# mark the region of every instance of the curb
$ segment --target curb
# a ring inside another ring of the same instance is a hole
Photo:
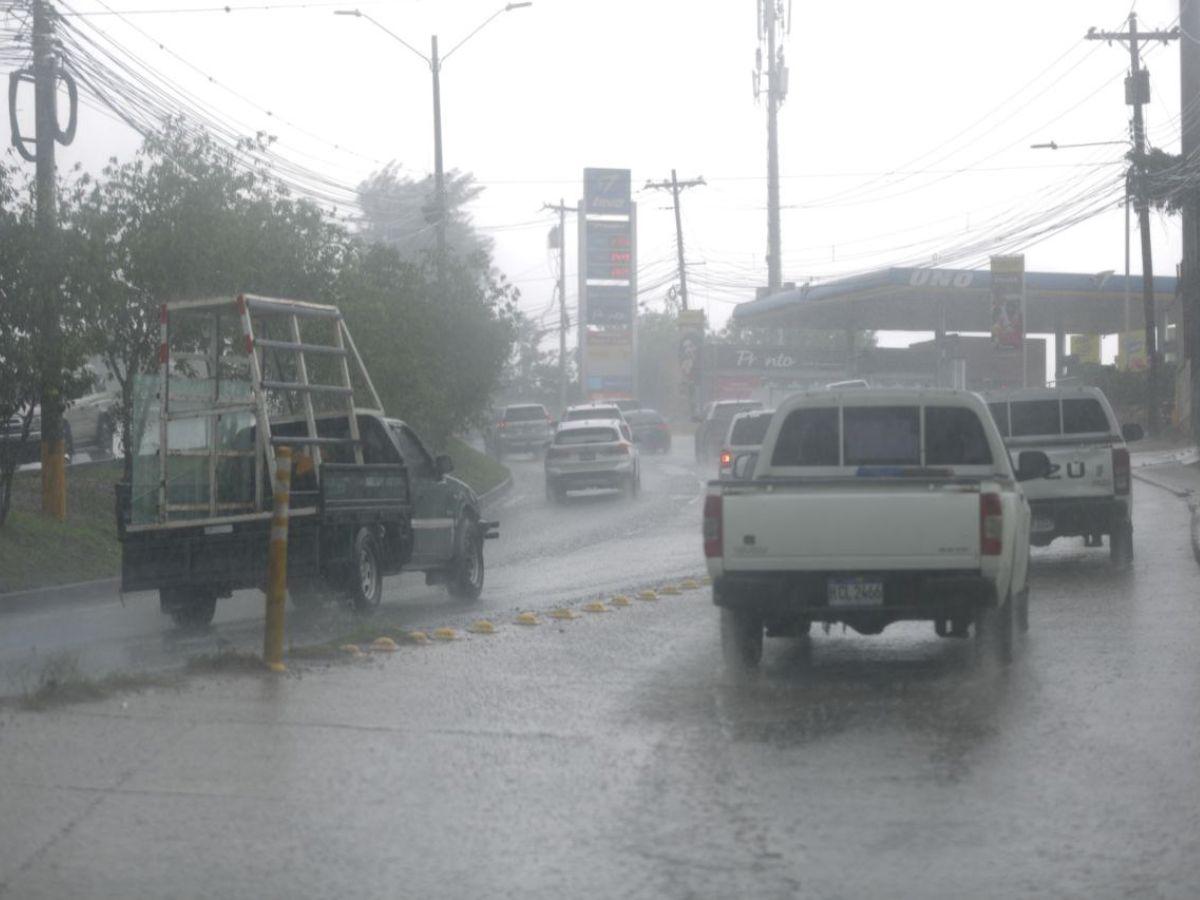
[[[481,507],[485,507],[504,496],[513,488],[514,484],[511,471],[501,483],[482,494],[478,495]]]
[[[97,594],[106,593],[105,600],[119,598],[120,578],[111,578],[45,587],[0,594],[0,613],[12,613],[55,608],[74,605],[87,605],[97,602]]]

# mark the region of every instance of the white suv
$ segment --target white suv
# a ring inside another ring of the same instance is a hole
[[[1060,536],[1083,536],[1086,546],[1100,546],[1104,535],[1109,536],[1110,557],[1117,565],[1127,565],[1133,557],[1130,455],[1125,442],[1142,438],[1142,426],[1135,424],[1120,426],[1105,395],[1094,386],[1020,389],[986,394],[989,409],[1011,454],[1024,450],[1041,450],[1048,456],[1052,467],[1047,477],[1028,481],[1022,485],[1032,509],[1031,544],[1044,547]]]
[[[640,459],[636,446],[627,434],[628,426],[610,419],[564,421],[557,430],[545,456],[545,482],[547,499],[552,502],[564,502],[569,490],[604,488],[625,490],[631,498],[636,497],[640,489]]]

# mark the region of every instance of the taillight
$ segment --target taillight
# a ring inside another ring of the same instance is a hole
[[[721,557],[722,553],[723,534],[722,511],[722,497],[718,494],[710,494],[706,496],[703,514],[703,525],[704,553],[707,558]]]
[[[1126,495],[1130,494],[1131,481],[1130,455],[1128,449],[1122,447],[1112,449],[1112,462],[1114,490],[1117,495]]]
[[[981,493],[980,498],[980,544],[981,554],[985,556],[999,556],[1002,551],[1003,515],[1001,499],[999,495],[994,493]]]
[[[502,420],[497,423],[499,429],[505,429],[507,426],[507,422],[503,420]]]
[[[732,452],[725,450],[720,453],[720,466],[723,468],[729,468],[732,464]]]

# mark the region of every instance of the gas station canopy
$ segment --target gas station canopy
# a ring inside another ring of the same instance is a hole
[[[990,332],[992,325],[991,274],[989,270],[963,270],[928,268],[893,268],[816,285],[806,285],[736,305],[732,319],[742,325],[824,330],[849,330],[957,332]],[[1109,272],[1094,274],[1029,272],[1025,273],[1027,333],[1110,334],[1144,327],[1141,275],[1121,276]],[[1176,277],[1153,277],[1155,316],[1160,320],[1176,297]]]

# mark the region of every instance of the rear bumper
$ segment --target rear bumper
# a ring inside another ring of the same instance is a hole
[[[563,490],[580,490],[598,488],[619,488],[625,485],[633,474],[633,463],[623,463],[618,465],[594,470],[563,469],[546,467],[546,482]]]
[[[864,572],[726,573],[713,582],[713,601],[719,607],[753,610],[768,620],[803,620],[824,622],[873,623],[885,624],[906,620],[926,621],[935,620],[972,619],[978,609],[997,605],[995,583],[977,571],[934,572],[910,571],[874,571]],[[827,585],[829,576],[859,575],[884,579],[884,600],[882,605],[829,606]]]
[[[1114,526],[1127,524],[1130,520],[1130,505],[1127,497],[1095,497],[1034,500],[1030,502],[1032,514],[1031,539],[1035,542],[1040,538],[1102,534],[1112,534]]]
[[[498,446],[505,450],[541,450],[551,439],[552,435],[548,432],[540,434],[535,433],[527,434],[499,434],[496,439]]]

